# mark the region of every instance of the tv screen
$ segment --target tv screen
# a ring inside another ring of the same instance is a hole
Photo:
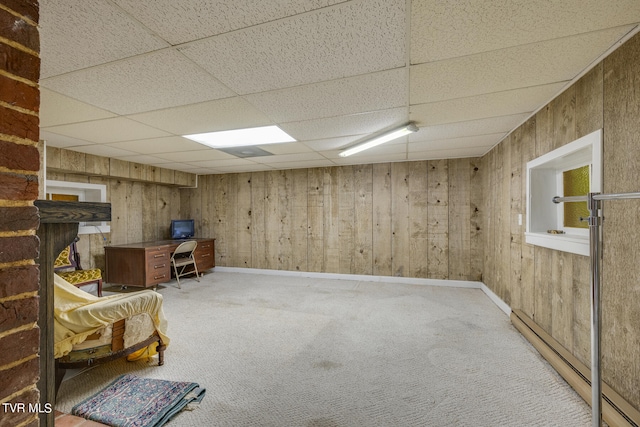
[[[188,219],[186,220],[171,220],[171,239],[186,239],[194,237],[194,219]]]

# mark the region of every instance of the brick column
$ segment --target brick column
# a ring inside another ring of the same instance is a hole
[[[39,242],[36,233],[39,222],[37,211],[33,204],[38,195],[38,176],[40,161],[37,145],[39,132],[39,94],[38,83],[40,70],[38,21],[39,17],[39,2],[30,0],[0,0],[0,426],[39,426],[38,411],[39,394],[36,384],[39,377],[39,331],[37,326],[39,273],[35,260],[38,256]]]

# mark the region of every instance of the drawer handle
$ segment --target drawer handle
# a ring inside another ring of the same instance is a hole
[[[209,253],[205,254],[202,254],[201,257],[207,257],[212,255]]]
[[[167,277],[166,276],[166,274],[159,276],[154,276],[154,279],[157,280],[163,278]]]
[[[166,266],[166,262],[165,264],[157,265],[154,266],[154,269],[162,268]]]
[[[154,255],[154,258],[165,257],[166,254],[162,253],[163,254],[158,254]]]

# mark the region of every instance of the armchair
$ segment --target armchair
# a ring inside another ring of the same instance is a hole
[[[83,269],[80,263],[80,256],[77,250],[76,243],[78,239],[77,237],[73,242],[60,253],[54,262],[54,272],[70,283],[77,287],[93,284],[97,284],[97,293],[100,298],[102,295],[102,275],[101,270],[97,268],[87,269]]]
[[[60,385],[65,369],[85,367],[123,357],[133,360],[149,357],[157,353],[159,357],[158,365],[164,364],[164,351],[169,342],[166,332],[167,323],[162,306],[162,294],[149,290],[132,293],[97,297],[79,289],[62,278],[58,275],[54,275],[54,356],[56,360],[56,389]]]

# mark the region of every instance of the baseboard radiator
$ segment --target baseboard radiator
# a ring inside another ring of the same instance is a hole
[[[591,405],[591,372],[589,368],[578,360],[567,350],[520,310],[513,310],[510,317],[513,324],[520,332],[576,391],[587,403]],[[636,427],[640,426],[640,412],[625,400],[609,386],[603,383],[601,387],[603,396],[602,403],[602,417],[608,425],[614,427],[631,426]]]

